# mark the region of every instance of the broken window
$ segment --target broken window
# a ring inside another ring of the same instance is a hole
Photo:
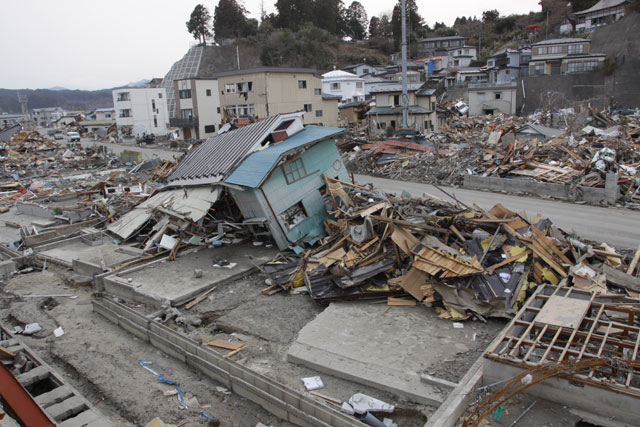
[[[191,109],[182,109],[181,111],[181,115],[182,119],[189,119],[193,117],[193,110]]]
[[[123,93],[118,93],[117,97],[117,101],[128,101],[130,100],[130,96],[129,92],[121,92]]]
[[[192,97],[191,93],[191,89],[186,89],[182,90],[179,90],[179,98],[182,99],[189,99]]]
[[[298,80],[298,85],[299,89],[305,89],[307,88],[307,84],[306,80]]]
[[[119,117],[122,118],[131,117],[131,110],[129,109],[122,109],[124,110],[120,110],[120,112]]]
[[[282,212],[279,216],[280,220],[284,223],[288,230],[290,230],[300,223],[309,216],[308,215],[301,201]]]
[[[501,99],[501,92],[495,92],[495,98],[496,100]]]
[[[204,130],[205,133],[211,133],[215,132],[215,125],[205,125]]]
[[[302,159],[303,158],[299,157],[294,160],[287,163],[282,166],[285,176],[286,181],[289,185],[298,181],[302,179],[307,176],[307,173]]]
[[[312,110],[312,104],[304,104],[304,111],[307,112],[311,112]]]

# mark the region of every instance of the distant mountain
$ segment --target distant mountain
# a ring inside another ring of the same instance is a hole
[[[56,91],[67,90],[69,89],[63,87],[57,86],[53,86],[55,87],[48,88],[48,90]]]
[[[105,89],[93,91],[79,90],[72,90],[61,88],[59,89],[20,89],[21,94],[27,95],[28,104],[29,108],[42,108],[59,106],[67,110],[84,110],[89,111],[99,108],[113,107],[112,89]],[[0,112],[15,113],[20,113],[21,109],[17,97],[17,90],[9,89],[0,89]]]

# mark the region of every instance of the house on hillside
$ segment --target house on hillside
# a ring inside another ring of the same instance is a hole
[[[322,75],[322,92],[326,94],[339,95],[341,98],[338,104],[339,109],[344,104],[364,101],[365,97],[364,80],[354,74],[340,70],[333,70]]]
[[[458,36],[448,36],[444,37],[436,37],[421,39],[416,42],[417,46],[417,57],[450,56],[449,52],[455,49],[457,54],[457,49],[465,47],[467,39],[466,37]],[[467,54],[471,53],[470,48]],[[464,51],[460,54],[463,55]]]
[[[335,137],[342,133],[344,129],[311,125],[303,126],[302,112],[275,115],[240,128],[211,137],[183,158],[175,170],[168,178],[165,188],[106,228],[125,240],[131,238],[151,220],[155,208],[162,207],[162,214],[201,225],[218,199],[232,200],[241,213],[244,222],[260,232],[271,235],[281,250],[304,241],[313,241],[326,235],[322,222],[329,216],[324,198],[325,182],[323,176],[349,181],[349,176],[335,143]]]
[[[505,49],[495,52],[487,61],[487,70],[490,82],[499,84],[516,81],[520,77],[527,76],[529,71],[529,63],[531,59],[531,48],[526,47],[515,49]]]
[[[566,19],[560,27],[560,34],[570,34],[574,32],[573,27],[575,23],[575,33],[587,33],[599,27],[618,21],[624,16],[626,4],[630,3],[630,0],[601,0],[590,8],[574,13],[570,20]]]
[[[468,87],[469,115],[491,115],[500,113],[512,115],[516,115],[516,90],[517,92],[516,82],[509,82],[500,84],[490,83],[470,83]]]
[[[402,121],[402,82],[390,82],[385,84],[381,84],[371,89],[371,94],[375,96],[376,106],[370,109],[367,115],[369,119],[369,135],[376,135],[386,132],[387,127],[400,129]],[[436,117],[436,101],[435,89],[423,88],[423,83],[407,83],[409,112],[409,127],[418,130],[423,133],[428,132],[437,132],[438,128]]]
[[[590,46],[591,40],[579,38],[563,38],[561,39],[554,39],[537,42],[532,45],[532,55],[529,64],[529,75],[554,75],[575,73],[592,71],[598,69],[606,58],[606,54],[590,53]]]

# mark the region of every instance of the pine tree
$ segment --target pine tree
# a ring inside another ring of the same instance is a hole
[[[196,40],[200,40],[202,44],[206,44],[206,39],[211,37],[210,21],[211,17],[207,8],[201,4],[197,4],[190,16],[190,19],[186,23],[188,31]]]
[[[367,16],[366,11],[361,3],[357,1],[353,1],[346,12],[347,27],[348,35],[356,40],[360,40],[364,39],[367,33]]]

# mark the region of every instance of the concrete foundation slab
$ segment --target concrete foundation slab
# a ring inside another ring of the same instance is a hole
[[[220,248],[203,249],[185,256],[180,257],[174,261],[163,260],[154,262],[109,276],[104,278],[105,292],[127,299],[154,305],[159,307],[163,301],[168,300],[174,305],[178,305],[191,299],[208,289],[217,284],[236,279],[245,275],[256,267],[269,261],[277,254],[277,249],[247,245],[232,245]],[[232,268],[219,268],[213,267],[214,260],[222,258],[232,264],[237,264]],[[196,278],[194,272],[197,268],[203,271],[202,277]]]
[[[44,256],[59,260],[66,265],[71,266],[76,259],[84,262],[96,265],[102,265],[103,261],[106,267],[114,266],[132,260],[135,256],[122,253],[118,251],[119,246],[106,239],[102,245],[96,246],[90,246],[84,243],[79,239],[73,239],[67,243],[53,248],[38,252],[38,256]]]
[[[454,329],[451,322],[438,319],[431,309],[424,307],[391,307],[361,303],[334,303],[302,329],[288,353],[288,360],[340,377],[383,390],[390,391],[420,403],[437,405],[443,402],[453,383],[444,380],[439,385],[437,376],[431,375],[428,383],[421,379],[421,375],[427,368],[447,359],[456,359],[458,354],[471,350],[465,342],[471,341],[471,331],[462,329]]]

